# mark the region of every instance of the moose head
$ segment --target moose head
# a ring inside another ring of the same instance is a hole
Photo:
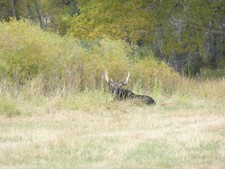
[[[109,81],[108,74],[106,71],[104,77],[106,81],[112,88],[112,94],[113,94],[115,99],[117,100],[134,99],[134,98],[141,99],[141,101],[142,101],[149,105],[151,104],[155,104],[155,101],[150,97],[146,95],[139,95],[135,94],[131,91],[130,90],[121,88],[122,86],[127,85],[130,77],[130,73],[128,71],[128,74],[125,80],[120,82],[114,82],[111,78]]]

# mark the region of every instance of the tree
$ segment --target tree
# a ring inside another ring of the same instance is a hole
[[[135,44],[145,49],[152,50],[157,58],[161,59],[168,63],[176,70],[183,74],[192,75],[199,73],[202,67],[207,67],[211,69],[225,68],[225,48],[224,44],[225,34],[225,1],[223,0],[130,0],[116,0],[112,1],[104,0],[44,0],[40,1],[34,0],[25,1],[19,0],[2,0],[0,3],[0,15],[2,19],[9,20],[10,17],[14,16],[18,19],[23,18],[30,18],[33,22],[37,22],[42,29],[57,31],[62,35],[66,35],[73,36],[77,38],[90,41],[103,38],[106,36],[112,39],[122,39],[126,41],[130,44]]]
[[[67,30],[66,34],[85,39],[92,39],[101,38],[107,35],[112,38],[119,38],[127,40],[129,42],[148,41],[151,36],[151,31],[153,27],[154,21],[146,10],[142,3],[138,2],[116,0],[114,1],[101,0],[103,1],[95,0],[90,1],[79,1],[80,15],[71,17],[65,17],[64,20],[68,26],[68,30]]]

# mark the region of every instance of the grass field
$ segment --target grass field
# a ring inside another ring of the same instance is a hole
[[[11,117],[3,115],[0,116],[0,168],[5,169],[33,169],[37,168],[46,169],[52,168],[56,169],[89,168],[104,169],[153,168],[210,169],[225,169],[225,104],[224,100],[219,98],[201,99],[196,97],[184,99],[173,97],[168,98],[162,97],[156,98],[157,105],[149,107],[133,101],[128,101],[116,102],[106,97],[97,102],[95,97],[86,103],[84,98],[79,96],[72,99],[65,100],[60,97],[33,98],[29,98],[21,100],[15,100],[20,115],[15,115]]]

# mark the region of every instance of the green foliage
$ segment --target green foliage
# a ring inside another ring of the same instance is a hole
[[[32,26],[27,20],[26,22],[13,20],[9,23],[0,23],[0,31],[2,32],[2,36],[0,38],[0,44],[1,48],[0,53],[1,66],[1,74],[20,84],[26,83],[25,81],[33,78],[40,73],[47,74],[51,73],[52,66],[55,64],[54,57],[47,56],[52,53],[51,51],[55,46],[56,42],[50,41],[53,34],[45,33],[44,35],[41,30],[36,27]]]
[[[149,36],[144,36],[149,34],[152,28],[154,22],[149,14],[145,10],[146,6],[144,6],[143,2],[135,1],[122,1],[118,0],[114,1],[109,1],[105,0],[103,1],[95,0],[90,1],[80,1],[78,2],[80,10],[81,10],[81,14],[75,17],[64,17],[63,19],[68,26],[67,35],[73,35],[74,37],[78,37],[84,39],[92,39],[101,38],[106,35],[114,39],[125,39],[128,41],[133,42],[149,40]]]
[[[175,73],[164,63],[156,60],[152,55],[139,57],[138,48],[134,46],[131,46],[120,40],[111,40],[107,38],[97,41],[90,42],[77,40],[69,37],[61,37],[52,33],[44,32],[40,29],[26,21],[18,21],[12,20],[10,23],[0,23],[0,30],[3,36],[0,37],[0,74],[2,78],[8,79],[18,85],[24,85],[31,80],[39,79],[38,86],[42,86],[42,90],[46,92],[53,91],[56,89],[63,88],[71,90],[83,90],[87,88],[94,89],[101,88],[103,79],[102,76],[105,71],[108,71],[110,76],[116,80],[121,80],[125,78],[128,71],[131,71],[131,86],[140,86],[149,92],[154,85],[155,79],[158,79],[165,88],[172,88],[175,80],[179,79],[179,76]]]
[[[225,70],[223,69],[212,70],[210,69],[202,69],[201,72],[201,77],[204,79],[216,79],[225,78]]]
[[[24,18],[28,18],[34,23],[40,25],[43,30],[47,30],[57,32],[61,35],[65,35],[72,36],[81,40],[88,41],[99,41],[106,38],[117,40],[121,39],[131,44],[136,44],[139,46],[148,46],[153,50],[155,56],[167,62],[179,72],[188,76],[199,74],[199,70],[203,67],[215,69],[224,67],[223,55],[224,47],[224,32],[222,28],[225,8],[224,1],[213,0],[209,1],[201,0],[190,1],[182,0],[181,1],[173,0],[161,1],[163,0],[115,0],[113,1],[103,0],[45,0],[39,1],[35,0],[25,1],[20,0],[14,1],[1,0],[0,5],[0,18],[10,22],[10,17],[15,17],[18,21]],[[0,71],[3,72],[8,68],[4,63],[0,65]],[[22,58],[25,52],[21,49],[15,52],[11,57],[19,52]],[[35,64],[31,67],[37,67],[33,74],[41,69]],[[30,71],[30,65],[26,65],[24,68]],[[21,68],[15,67],[18,72]],[[13,76],[17,77],[14,72]],[[200,62],[196,61],[200,58]]]

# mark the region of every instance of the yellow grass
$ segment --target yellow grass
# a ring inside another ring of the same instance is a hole
[[[8,117],[4,115],[0,116],[0,168],[8,169],[55,168],[94,168],[98,169],[130,168],[180,168],[187,169],[191,168],[200,169],[205,169],[210,168],[221,169],[225,168],[225,101],[221,102],[220,99],[206,99],[204,100],[194,97],[184,100],[178,99],[178,95],[170,98],[166,98],[162,96],[157,98],[157,105],[149,107],[135,101],[129,101],[115,102],[108,96],[93,103],[87,103],[87,97],[91,102],[96,99],[90,99],[92,95],[87,96],[81,95],[65,99],[61,96],[36,98],[29,100],[17,101],[24,105],[18,105],[21,112],[20,116]],[[77,102],[81,107],[73,106]]]

